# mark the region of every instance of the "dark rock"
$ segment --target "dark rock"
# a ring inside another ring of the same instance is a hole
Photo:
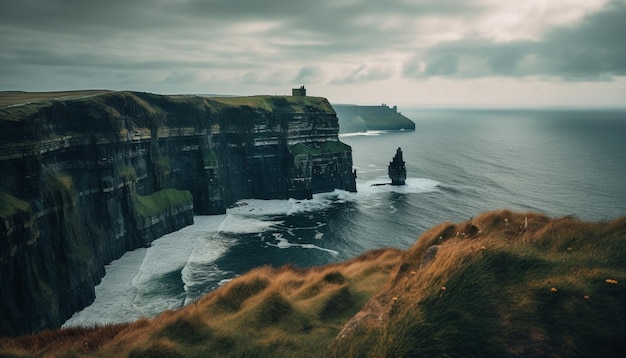
[[[405,163],[403,160],[401,148],[398,148],[393,160],[389,163],[388,168],[388,174],[390,179],[392,180],[391,185],[405,185],[406,175],[407,175]]]

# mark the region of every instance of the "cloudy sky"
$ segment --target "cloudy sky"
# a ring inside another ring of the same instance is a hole
[[[270,94],[289,94],[292,87],[306,86],[310,95],[323,96],[335,103],[396,104],[403,106],[487,106],[510,107],[541,106],[626,106],[626,0],[198,0],[0,0],[0,90],[45,91],[75,89],[137,90],[157,93]]]

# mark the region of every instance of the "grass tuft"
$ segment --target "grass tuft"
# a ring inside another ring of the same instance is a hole
[[[252,275],[248,277],[241,278],[224,288],[216,294],[216,299],[214,306],[220,311],[233,313],[239,310],[244,301],[258,294],[269,286],[270,283],[268,279],[258,276]]]
[[[170,342],[166,340],[160,340],[151,344],[145,348],[136,348],[130,351],[128,355],[129,358],[182,358],[186,356],[181,353],[176,349],[175,345]]]
[[[197,344],[202,342],[211,338],[212,333],[200,318],[196,316],[189,317],[183,316],[176,319],[162,329],[159,335],[174,342],[179,342],[185,344]]]
[[[338,271],[332,271],[324,275],[323,280],[328,283],[335,284],[341,284],[345,283],[346,280],[344,276]]]
[[[292,313],[293,309],[292,305],[289,302],[279,291],[273,291],[264,296],[261,301],[257,304],[252,312],[251,317],[252,324],[261,326],[266,325],[270,325],[278,323],[287,317]]]
[[[355,303],[355,299],[347,286],[342,286],[323,299],[321,308],[319,314],[322,319],[345,318],[347,310],[352,316],[355,312],[349,312],[349,309],[353,307]]]

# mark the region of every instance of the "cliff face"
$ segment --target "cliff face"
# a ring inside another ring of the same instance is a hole
[[[106,92],[84,97],[27,104],[18,103],[0,108],[0,287],[2,298],[0,335],[19,334],[59,326],[76,311],[94,301],[94,287],[104,274],[104,265],[130,250],[147,245],[153,240],[193,222],[193,214],[223,214],[228,206],[241,198],[308,198],[314,193],[340,189],[355,191],[350,147],[337,141],[338,125],[335,113],[325,99],[308,97],[257,97],[212,99],[192,96],[161,96],[143,93]]]
[[[405,116],[398,112],[396,106],[391,108],[384,104],[380,106],[368,106],[350,105],[334,104],[333,107],[337,114],[339,120],[341,133],[346,133],[365,132],[369,130],[415,130],[415,123]]]

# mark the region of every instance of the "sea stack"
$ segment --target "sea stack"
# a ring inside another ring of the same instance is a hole
[[[402,152],[400,146],[397,150],[395,155],[393,159],[389,164],[388,169],[388,174],[390,179],[392,180],[391,185],[405,185],[406,175],[406,171],[405,162],[403,161]]]

